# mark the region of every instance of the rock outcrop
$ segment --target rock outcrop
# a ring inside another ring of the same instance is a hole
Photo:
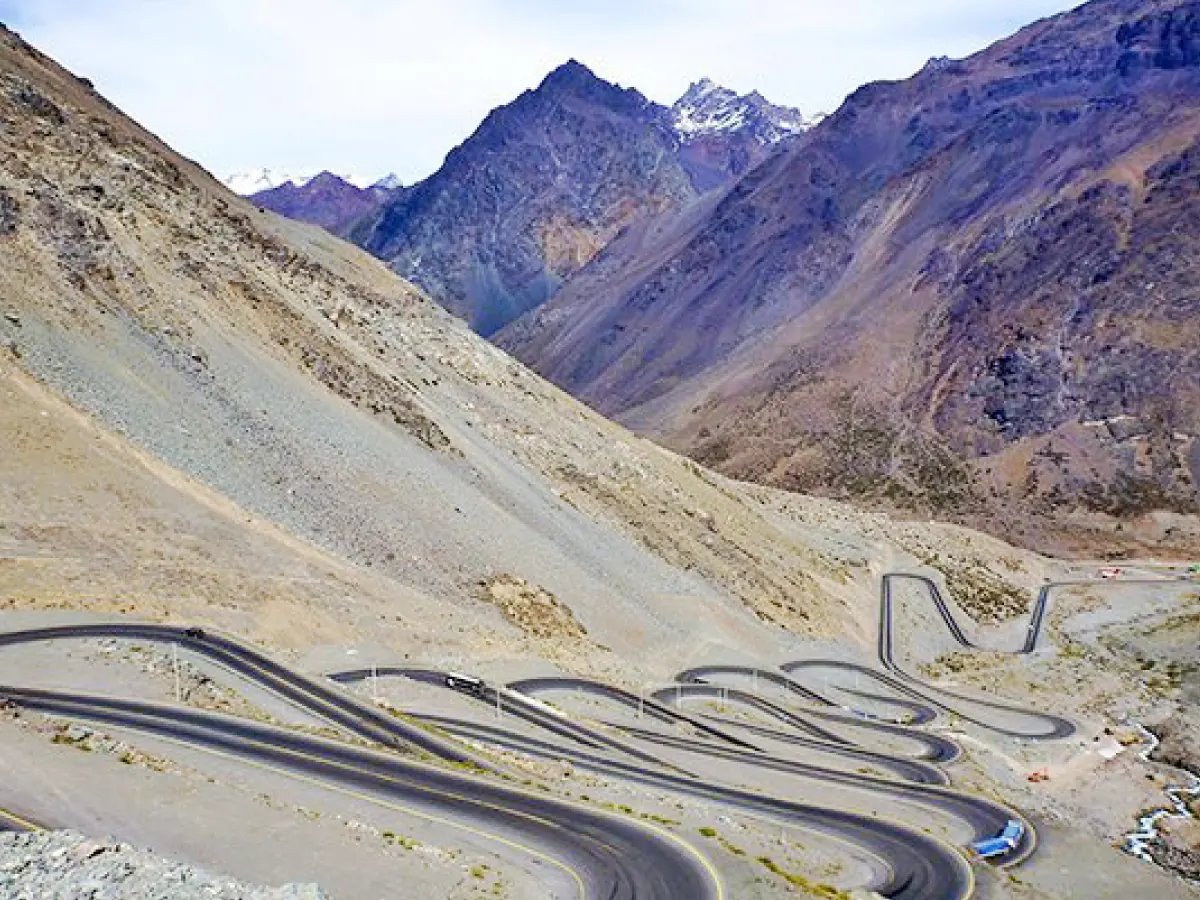
[[[0,894],[12,900],[43,900],[47,898],[83,898],[118,897],[122,900],[158,900],[167,896],[174,900],[326,900],[326,895],[315,885],[290,884],[277,888],[254,887],[231,879],[213,875],[188,865],[168,860],[147,851],[110,840],[92,840],[76,833],[48,831],[37,833],[0,833]]]

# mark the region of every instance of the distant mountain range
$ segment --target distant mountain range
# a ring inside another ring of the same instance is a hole
[[[289,183],[301,186],[309,181],[313,175],[301,176],[294,175],[290,172],[263,167],[251,171],[235,173],[224,179],[224,184],[237,194],[244,196],[250,196],[256,193],[269,190]]]
[[[677,152],[694,185],[703,192],[728,185],[732,177],[740,176],[763,160],[778,144],[804,132],[820,121],[820,116],[809,120],[799,110],[772,105],[756,91],[743,97],[704,78],[694,84],[669,110],[669,121],[680,146]]]
[[[344,174],[337,175],[326,170],[312,172],[298,173],[265,167],[246,172],[233,174],[224,179],[224,184],[236,193],[247,197],[291,184],[295,188],[305,188],[315,179],[320,176],[330,176],[360,189],[377,188],[392,190],[402,185],[398,176],[391,173],[373,182],[366,181],[358,177]]]
[[[341,177],[329,172],[323,172],[311,178],[299,181],[290,179],[275,187],[254,193],[251,198],[259,206],[298,220],[318,225],[341,237],[348,237],[351,228],[390,199],[401,194],[404,190],[397,177],[390,176],[367,188],[360,188]]]
[[[671,108],[652,103],[639,93],[604,81],[574,60],[553,71],[539,86],[491,113],[472,136],[449,154],[441,170],[404,191],[382,183],[364,191],[329,173],[307,181],[268,173],[251,199],[265,208],[328,228],[376,254],[487,336],[547,300],[625,227],[678,211],[705,194],[727,186],[767,156],[780,143],[804,131],[811,123],[797,110],[772,105],[755,92],[742,97],[703,78]]]

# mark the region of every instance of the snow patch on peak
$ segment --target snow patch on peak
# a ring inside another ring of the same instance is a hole
[[[301,188],[319,174],[319,172],[296,174],[266,167],[261,167],[252,171],[232,174],[224,180],[225,185],[239,195],[247,196],[284,185],[289,182]]]
[[[399,176],[394,173],[390,173],[375,182],[370,186],[372,187],[384,190],[395,190],[404,186]]]
[[[789,136],[805,131],[815,123],[807,119],[798,109],[772,105],[756,91],[743,96],[704,77],[692,84],[670,110],[671,122],[677,134],[684,143],[703,136],[748,131],[762,144],[772,144]]]
[[[721,90],[720,86],[706,76],[701,78],[690,86],[684,97],[701,97],[715,90]]]
[[[234,174],[224,179],[224,184],[233,191],[242,196],[250,196],[288,184],[298,188],[303,188],[320,176],[327,175],[337,178],[358,188],[381,187],[394,190],[389,181],[395,180],[395,186],[400,186],[399,178],[392,173],[381,180],[355,175],[334,173],[327,170],[314,170],[292,171],[267,167],[261,167],[247,172]]]

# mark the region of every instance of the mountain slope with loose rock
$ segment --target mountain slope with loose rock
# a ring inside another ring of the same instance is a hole
[[[1011,551],[975,535],[893,523],[838,506],[734,485],[601,419],[481,339],[382,264],[321,230],[259,211],[114,110],[94,91],[6,30],[0,37],[0,135],[9,164],[0,175],[0,374],[0,492],[6,512],[0,536],[6,554],[5,603],[20,609],[68,607],[206,622],[285,646],[362,638],[420,652],[560,658],[576,670],[598,672],[651,660],[665,670],[720,645],[771,653],[804,635],[869,636],[874,618],[874,570],[894,554],[941,545],[985,565]],[[524,632],[480,593],[481,584],[523,583],[531,596],[552,596],[580,627],[564,638]],[[1017,575],[998,575],[998,583],[1034,584],[1042,563],[1026,555]]]

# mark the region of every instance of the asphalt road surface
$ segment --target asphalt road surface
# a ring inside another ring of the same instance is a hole
[[[616,700],[658,721],[669,723],[687,722],[700,725],[709,741],[620,726],[647,741],[691,753],[741,763],[889,796],[898,801],[937,810],[968,824],[975,840],[996,835],[1010,819],[1021,819],[1020,813],[994,802],[944,788],[945,775],[932,766],[910,760],[866,753],[842,740],[829,746],[842,750],[861,765],[867,755],[874,761],[884,760],[901,770],[895,780],[771,757],[730,734],[658,702],[662,693],[674,698],[678,690],[689,696],[711,691],[708,685],[681,685],[661,691],[659,696],[640,697],[616,687],[578,678],[541,678],[511,683],[510,692],[582,691]],[[917,878],[912,847],[896,847],[899,834],[892,824],[883,836],[874,833],[878,818],[839,811],[839,815],[857,818],[854,828],[846,829],[843,820],[832,821],[833,811],[704,782],[696,778],[611,760],[604,756],[519,735],[495,725],[473,724],[439,717],[428,720],[455,733],[546,758],[568,760],[581,768],[722,803],[735,809],[772,815],[787,822],[858,844],[867,854],[878,855],[884,836],[891,843],[887,858],[890,871],[883,882],[871,887],[885,896],[904,897],[918,885],[929,886],[930,874]],[[424,683],[457,691],[491,709],[495,694],[489,689],[449,687],[448,673],[416,669],[416,677]],[[371,669],[330,676],[342,682],[370,677]],[[412,678],[414,669],[375,668],[377,677],[392,672]],[[525,715],[519,705],[512,709],[520,718],[537,726],[538,718]],[[554,733],[560,733],[564,714],[553,713]],[[954,868],[941,845],[939,866]],[[895,870],[907,859],[899,876]]]
[[[197,709],[110,698],[2,686],[0,694],[24,708],[136,730],[235,756],[264,767],[305,775],[403,808],[415,815],[444,820],[486,842],[501,843],[530,857],[534,866],[555,870],[558,882],[570,885],[556,896],[621,900],[681,900],[686,897],[719,900],[724,896],[720,880],[710,864],[683,842],[635,821],[543,795],[527,793],[490,780],[418,762],[398,754],[372,750]]]
[[[397,719],[320,678],[314,678],[287,667],[255,648],[215,631],[146,624],[101,623],[0,633],[0,648],[17,644],[56,640],[109,638],[178,645],[266,689],[303,709],[359,736],[394,749],[423,751],[452,762],[473,764],[486,768],[491,762],[474,756],[459,744]]]
[[[43,830],[43,826],[25,817],[4,809],[0,809],[0,832],[31,832]]]

